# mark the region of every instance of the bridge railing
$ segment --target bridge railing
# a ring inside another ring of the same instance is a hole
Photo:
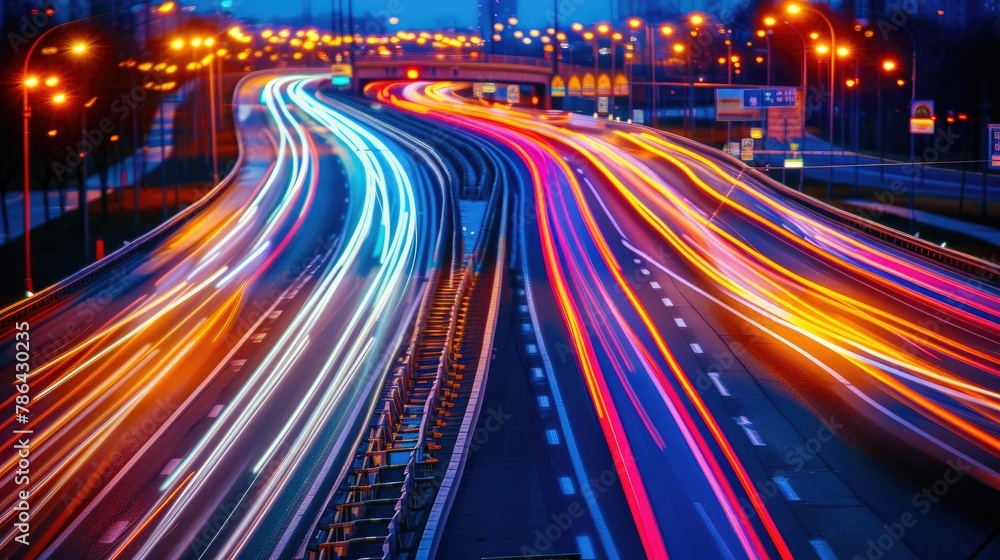
[[[497,55],[473,51],[460,53],[438,52],[408,53],[399,53],[389,52],[385,54],[373,53],[355,53],[355,62],[374,62],[378,61],[407,62],[418,63],[432,61],[493,64],[508,64],[532,66],[542,68],[551,68],[552,61],[534,57],[506,55]]]

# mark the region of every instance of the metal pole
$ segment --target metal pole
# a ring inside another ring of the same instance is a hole
[[[216,130],[215,98],[214,63],[210,62],[209,67],[209,90],[210,104],[209,111],[210,115],[211,141],[213,179],[214,184],[219,184],[218,160]]]
[[[161,157],[161,179],[162,201],[162,217],[165,222],[168,214],[167,189],[166,178],[166,163],[165,140],[165,131],[163,109],[162,103],[159,109],[159,117],[160,137],[161,143],[160,147]]]
[[[767,50],[767,65],[766,69],[767,75],[766,77],[767,83],[770,86],[772,82],[772,62],[771,57],[772,55],[770,37],[772,32],[769,28],[765,33],[766,42]]]
[[[593,55],[594,74],[593,72],[594,86],[593,84],[594,89],[593,93],[595,106],[594,109],[595,115],[598,111],[598,91],[597,87],[599,71],[599,58],[598,60],[599,48],[598,43],[599,39],[597,33],[593,37],[592,49]]]
[[[553,77],[559,74],[559,59],[561,56],[561,43],[558,38],[559,28],[558,11],[559,13],[558,0],[553,0],[553,25],[554,33],[553,37],[555,40],[555,49],[553,49]]]
[[[139,109],[139,104],[132,110],[132,126],[133,152],[133,178],[134,186],[133,190],[134,196],[134,225],[138,235],[140,224],[140,192],[142,171],[141,168],[137,116]],[[133,90],[135,86],[135,75],[133,71],[130,74]]]
[[[657,127],[659,123],[658,114],[658,87],[656,84],[656,55],[657,55],[655,38],[657,34],[649,27],[650,43],[650,52],[649,63],[651,82],[651,93],[652,109],[651,122],[653,127]]]
[[[733,67],[732,58],[732,48],[731,33],[726,41],[727,51],[727,85],[732,85],[732,71]],[[732,125],[731,121],[727,121],[727,148],[731,141],[731,133]]]
[[[79,204],[82,214],[85,251],[84,250],[85,263],[89,263],[90,259],[89,220],[89,208],[87,188],[87,166],[86,164],[87,154],[84,150],[81,157],[81,175],[80,179],[81,183]],[[81,108],[81,147],[86,148],[86,107]]]
[[[33,287],[31,258],[30,187],[30,153],[29,148],[30,136],[29,132],[31,112],[28,100],[28,88],[27,84],[22,84],[23,92],[23,182],[24,210],[25,266],[25,284],[26,296],[34,293]],[[27,76],[26,72],[21,76]]]
[[[614,33],[612,29],[610,42],[611,70],[610,80],[611,82],[611,96],[609,100],[609,114],[614,114],[616,106],[616,93],[615,89],[616,75],[616,57]]]

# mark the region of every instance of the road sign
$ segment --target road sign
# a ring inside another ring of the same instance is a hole
[[[910,126],[910,134],[934,134],[935,130],[934,111],[934,101],[930,100],[916,100],[911,103]]]
[[[740,151],[740,142],[733,141],[728,143],[728,145],[726,148],[726,152],[734,157],[739,157]]]
[[[752,161],[754,158],[753,150],[754,144],[754,138],[742,138],[740,145],[740,159],[744,161]]]
[[[597,112],[603,114],[607,114],[609,111],[609,97],[605,96],[599,96],[597,99]]]
[[[784,161],[784,167],[789,168],[802,168],[804,165],[804,160],[800,158],[786,158]]]
[[[352,77],[352,67],[348,64],[331,64],[331,77],[332,85],[337,86],[346,86],[350,84]]]
[[[756,139],[763,139],[763,127],[751,127],[750,134],[751,138]]]
[[[1000,124],[988,124],[988,131],[989,159],[989,165],[990,169],[1000,169]]]
[[[520,103],[520,87],[517,85],[508,85],[506,91],[506,95],[507,103],[509,104]]]
[[[763,111],[760,107],[751,108],[744,105],[744,89],[734,89],[720,88],[716,90],[716,121],[758,121],[763,119]]]
[[[497,88],[496,89],[496,84],[492,82],[485,82],[487,83],[483,83],[483,92],[486,93],[495,93]]]
[[[760,107],[766,109],[773,107],[792,107],[796,106],[796,88],[792,87],[785,87],[783,88],[753,89],[747,89],[743,90],[743,103],[745,107]]]
[[[565,82],[561,76],[557,75],[552,78],[551,83],[551,97],[565,97],[567,92],[567,88]]]

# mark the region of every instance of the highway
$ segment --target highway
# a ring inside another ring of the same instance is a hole
[[[415,314],[426,271],[434,266],[444,230],[441,178],[412,149],[398,146],[352,121],[349,107],[318,99],[323,75],[261,72],[242,81],[234,103],[242,148],[241,163],[209,205],[163,240],[140,248],[143,254],[84,289],[27,314],[33,346],[29,423],[21,426],[4,417],[3,430],[31,429],[30,546],[14,548],[13,508],[17,489],[11,476],[3,479],[3,557],[42,558],[215,557],[299,556],[331,483],[357,442],[354,438],[393,355]],[[13,335],[0,348],[0,365],[14,379]],[[14,387],[5,384],[4,407],[14,410]],[[2,457],[5,473],[14,470],[16,454]],[[17,441],[7,435],[9,450]]]
[[[523,246],[537,334],[547,348],[570,347],[574,359],[551,366],[561,383],[585,386],[589,410],[568,402],[568,425],[586,426],[589,414],[597,417],[625,488],[629,510],[647,557],[807,557],[964,558],[978,552],[996,528],[989,512],[998,502],[998,373],[1000,366],[1000,292],[996,287],[826,219],[731,159],[677,137],[578,116],[502,107],[468,100],[461,85],[420,83],[375,85],[370,89],[383,103],[459,126],[508,147],[526,167]],[[615,557],[613,521],[600,539],[600,557]],[[896,522],[905,529],[883,546],[881,536]],[[910,520],[929,520],[937,530],[911,530]],[[593,517],[617,520],[619,512],[594,512]],[[588,472],[577,473],[577,483],[585,486]]]

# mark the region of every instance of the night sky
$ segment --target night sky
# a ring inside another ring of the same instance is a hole
[[[372,12],[393,15],[400,18],[399,29],[438,27],[443,25],[467,27],[476,25],[477,0],[354,0],[354,10],[356,15]],[[280,2],[272,0],[232,0],[232,13],[239,18],[254,18],[259,20],[293,17],[302,13],[303,0]],[[541,27],[549,24],[546,13],[552,9],[552,3],[521,0],[518,15],[522,26]],[[591,0],[583,0],[573,14],[575,20],[592,21],[608,17],[609,3]],[[327,22],[331,0],[311,0],[313,14],[317,25]],[[223,0],[195,0],[194,4],[200,13],[211,13]]]

